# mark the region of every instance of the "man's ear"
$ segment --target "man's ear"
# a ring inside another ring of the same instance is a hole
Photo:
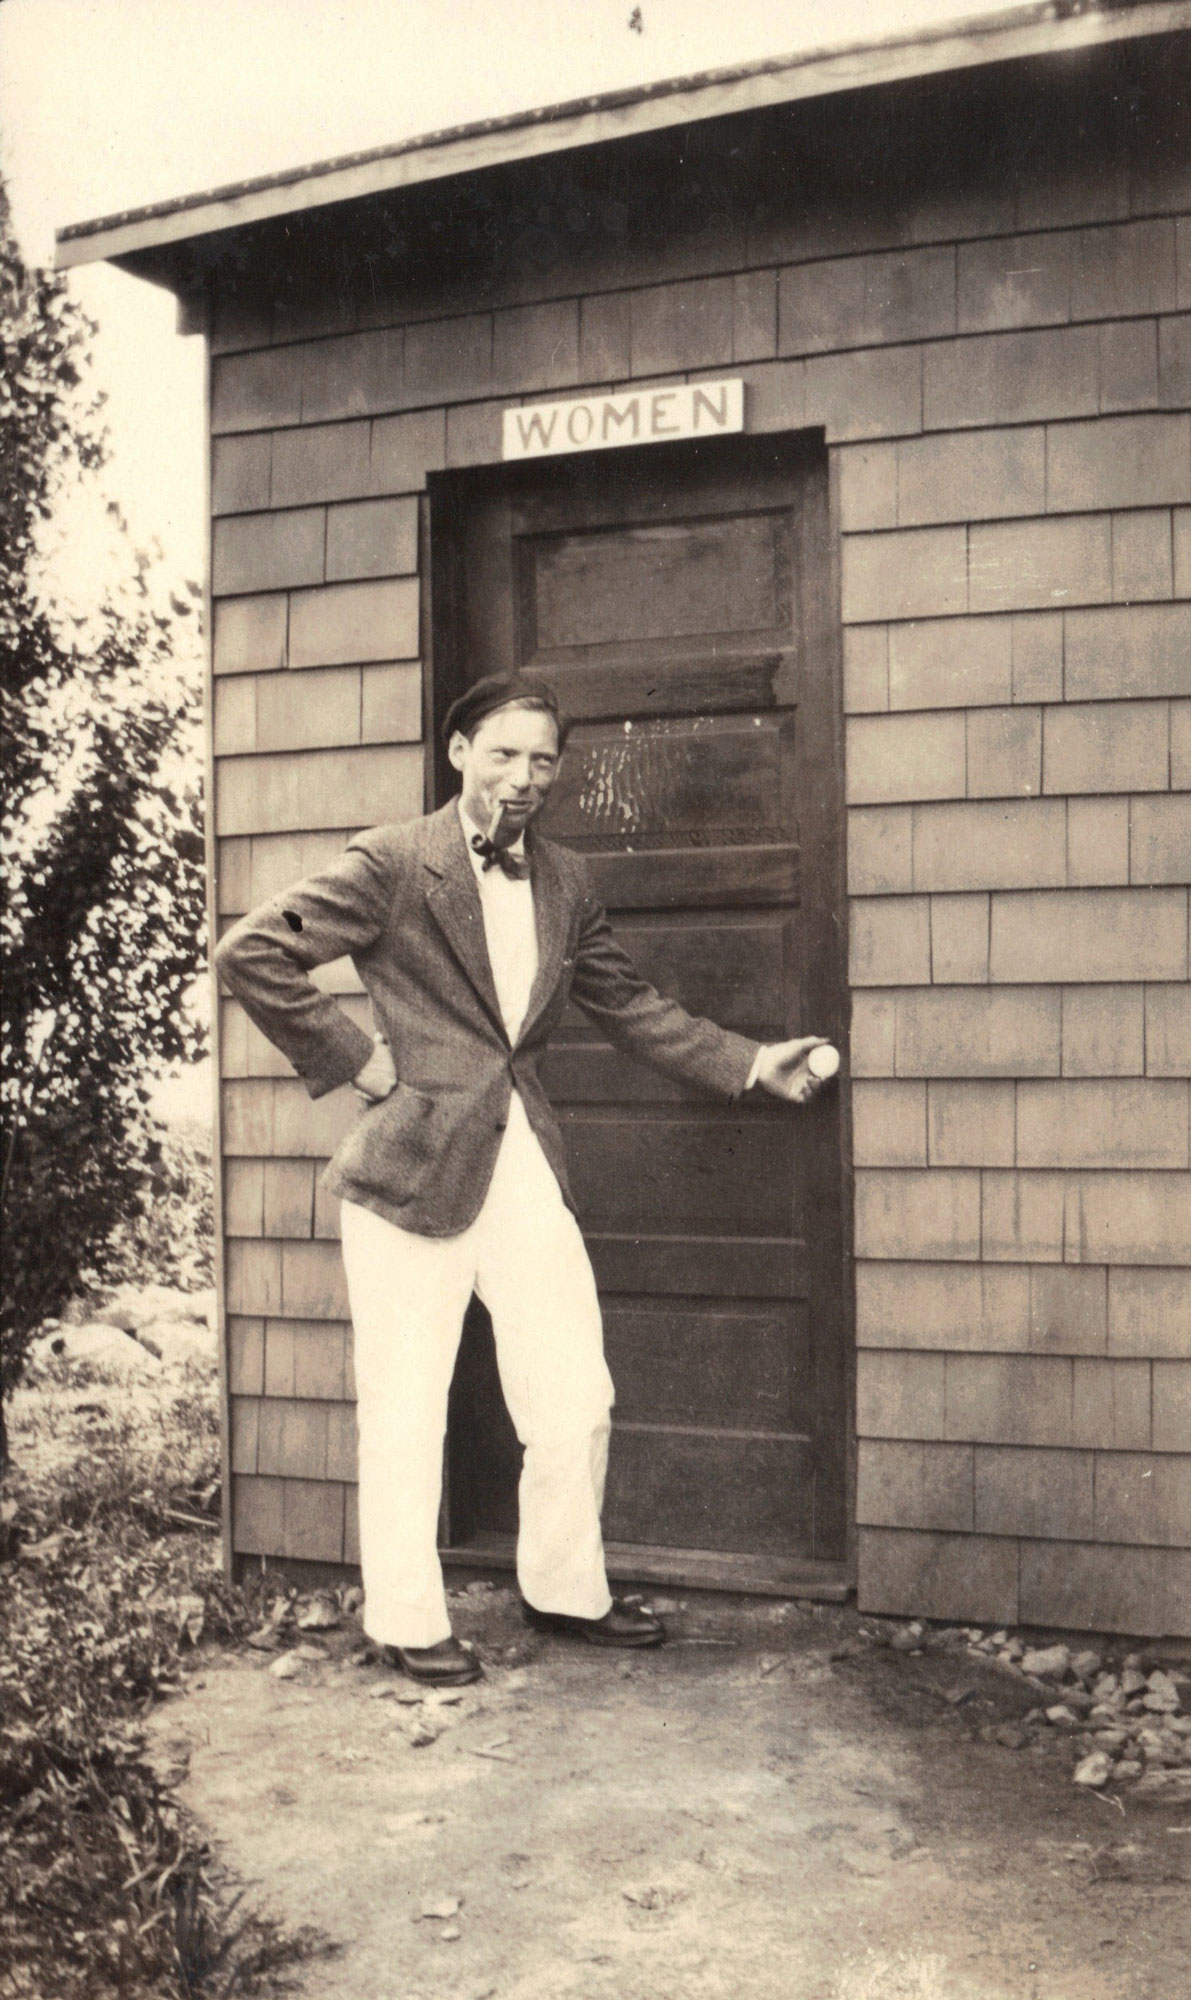
[[[468,745],[468,738],[460,731],[455,731],[450,738],[447,748],[448,759],[453,768],[462,771]]]

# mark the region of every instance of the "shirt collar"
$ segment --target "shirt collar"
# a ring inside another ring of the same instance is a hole
[[[483,862],[472,846],[473,836],[485,837],[484,831],[476,826],[463,806],[461,795],[457,799],[457,808],[469,856],[475,871],[480,875],[483,871]],[[523,829],[514,842],[508,844],[507,851],[512,855],[521,859],[525,855],[525,834]]]

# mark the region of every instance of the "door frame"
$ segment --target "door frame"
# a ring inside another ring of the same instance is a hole
[[[813,452],[823,481],[821,504],[799,509],[805,651],[798,692],[798,714],[813,710],[812,732],[821,754],[800,764],[800,797],[814,798],[809,840],[800,824],[800,880],[816,882],[818,891],[810,906],[802,899],[808,1020],[833,1021],[842,1053],[838,1137],[811,1134],[817,1157],[808,1179],[806,1237],[812,1299],[834,1296],[838,1338],[828,1396],[844,1432],[821,1461],[833,1484],[829,1504],[844,1527],[840,1549],[832,1558],[777,1566],[739,1555],[711,1560],[697,1551],[681,1567],[651,1560],[645,1545],[607,1545],[608,1573],[615,1579],[842,1600],[855,1576],[856,1363],[850,1038],[851,992],[848,977],[848,924],[838,451],[827,448],[822,427],[629,448],[614,455],[640,461],[643,474],[670,463],[706,463],[709,470],[765,459],[801,463]],[[431,471],[420,517],[423,655],[424,794],[426,811],[433,811],[458,788],[441,737],[442,717],[467,684],[462,596],[464,524],[469,501],[530,486],[543,470],[535,460]],[[451,1506],[450,1443],[440,1540],[444,1563],[481,1570],[511,1568],[513,1545],[468,1544],[458,1504]],[[547,476],[559,474],[558,459],[541,461]]]

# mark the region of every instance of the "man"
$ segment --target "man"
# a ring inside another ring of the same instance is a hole
[[[683,1082],[730,1101],[755,1083],[800,1104],[819,1087],[805,1065],[815,1035],[765,1047],[688,1014],[641,979],[590,894],[581,857],[540,837],[535,825],[557,775],[567,731],[551,688],[525,675],[481,679],[447,713],[448,758],[462,780],[460,797],[427,818],[360,834],[337,863],[242,919],[218,948],[216,966],[255,1022],[292,1062],[314,1097],[352,1080],[366,1107],[328,1167],[323,1184],[342,1197],[342,1244],[354,1330],[359,1446],[359,1510],[366,1632],[413,1679],[446,1685],[478,1678],[480,1662],[451,1635],[436,1544],[447,1399],[465,1311],[474,1289],[490,1310],[503,1391],[523,1449],[517,1574],[528,1622],[608,1646],[658,1645],[665,1629],[646,1609],[609,1597],[599,1526],[613,1401],[594,1280],[574,1215],[560,1130],[537,1076],[537,1064],[569,997],[617,1044]],[[350,953],[371,1000],[378,1033],[371,1039],[308,977],[313,967]]]

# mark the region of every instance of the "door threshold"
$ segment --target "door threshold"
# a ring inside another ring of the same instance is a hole
[[[842,1603],[848,1598],[852,1587],[845,1564],[778,1555],[749,1555],[651,1545],[606,1543],[605,1557],[608,1576],[616,1581],[754,1595]],[[515,1566],[515,1538],[509,1535],[482,1532],[467,1542],[440,1551],[444,1567],[512,1573]]]

